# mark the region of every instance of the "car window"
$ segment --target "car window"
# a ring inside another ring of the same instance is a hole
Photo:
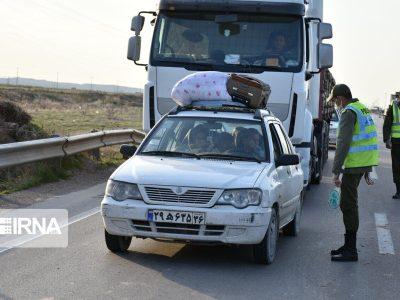
[[[282,145],[280,141],[278,133],[277,133],[275,128],[272,123],[269,126],[271,133],[273,145],[274,155],[275,160],[276,160],[283,154],[283,150]]]
[[[141,149],[139,154],[154,155],[158,155],[162,152],[163,155],[199,155],[226,158],[226,159],[235,157],[241,160],[250,160],[269,161],[268,148],[268,142],[262,122],[256,120],[216,118],[212,117],[191,117],[169,116],[160,122],[148,138]]]
[[[279,124],[274,124],[275,127],[280,137],[283,144],[287,144],[286,145],[287,152],[284,151],[286,155],[287,154],[293,154],[294,152],[294,150],[290,141],[290,140],[287,135],[285,131],[281,125]],[[282,139],[283,137],[283,141]]]
[[[274,123],[273,126],[278,136],[282,147],[283,153],[284,154],[290,154],[290,151],[286,141],[285,136],[282,131],[282,130],[279,125]]]

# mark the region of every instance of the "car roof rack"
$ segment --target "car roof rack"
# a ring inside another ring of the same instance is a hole
[[[183,106],[177,106],[172,109],[167,115],[175,115],[180,112],[187,111],[196,111],[219,112],[223,112],[244,113],[248,113],[253,114],[255,119],[261,119],[266,116],[274,116],[272,112],[267,108],[257,109],[253,109],[248,107],[235,105],[224,104],[220,106],[193,105]]]

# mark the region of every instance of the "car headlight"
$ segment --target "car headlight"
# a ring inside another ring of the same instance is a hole
[[[105,195],[111,197],[117,201],[123,201],[127,199],[134,199],[141,200],[143,199],[141,195],[137,185],[135,184],[127,183],[118,181],[110,180],[109,180],[107,184]]]
[[[225,190],[218,200],[216,204],[225,204],[232,205],[237,208],[244,208],[251,205],[259,205],[261,201],[262,195],[262,191],[258,189],[239,189],[235,190]]]

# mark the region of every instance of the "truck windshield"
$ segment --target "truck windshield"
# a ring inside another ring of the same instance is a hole
[[[300,17],[273,16],[252,14],[245,14],[223,15],[216,13],[161,12],[158,19],[152,46],[151,64],[157,66],[175,66],[184,67],[191,70],[213,70],[237,72],[254,72],[273,71],[296,72],[301,70],[303,61],[302,57],[303,53],[302,21]]]
[[[180,117],[178,116],[169,116],[161,121],[148,139],[140,152],[140,155],[170,156],[175,157],[213,158],[218,159],[250,161],[255,161],[259,162],[267,160],[266,153],[266,136],[262,128],[261,121],[229,119]]]

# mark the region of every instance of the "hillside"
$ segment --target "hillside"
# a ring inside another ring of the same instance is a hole
[[[14,77],[12,78],[0,78],[0,84],[7,85],[29,86],[36,87],[50,88],[69,89],[75,89],[84,90],[105,92],[114,93],[130,93],[132,94],[137,93],[141,93],[142,91],[141,89],[123,86],[112,85],[102,84],[95,84],[87,83],[83,84],[62,82],[58,82],[43,80],[28,78],[18,78]]]
[[[89,132],[93,130],[97,130],[123,128],[141,128],[142,118],[142,93],[137,93],[133,94],[117,93],[63,89],[53,89],[36,87],[0,85],[0,101],[9,101],[17,104],[32,117],[32,123],[50,134],[66,135],[70,135]]]

